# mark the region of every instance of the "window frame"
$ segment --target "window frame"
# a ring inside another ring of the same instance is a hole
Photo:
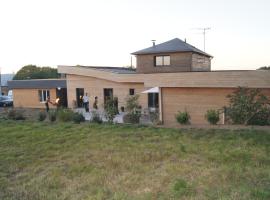
[[[130,88],[129,90],[129,94],[130,96],[134,96],[135,94],[135,89],[134,88]]]
[[[47,98],[50,97],[50,90],[48,89],[40,89],[42,90],[38,90],[38,98],[40,103],[42,103],[46,102]]]
[[[171,56],[169,55],[157,55],[155,56],[154,57],[154,66],[157,67],[171,66]],[[157,58],[158,58],[161,57],[162,59],[162,64],[160,65],[157,64]],[[164,61],[164,57],[169,57],[169,64],[165,64]]]

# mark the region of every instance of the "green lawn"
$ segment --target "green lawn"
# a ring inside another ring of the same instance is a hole
[[[200,200],[207,199],[241,199],[245,200],[252,199],[270,199],[270,131],[243,130],[239,131],[219,130],[183,130],[128,126],[84,124],[60,123],[48,123],[1,121],[0,126],[0,200],[55,200],[59,199],[63,200],[102,199],[196,199]]]

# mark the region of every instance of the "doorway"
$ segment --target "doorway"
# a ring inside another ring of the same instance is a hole
[[[67,89],[65,88],[57,88],[56,91],[56,97],[58,100],[58,105],[59,107],[63,107],[66,108],[68,104],[67,99]]]
[[[159,93],[148,93],[148,108],[153,109],[158,109],[159,107]]]
[[[113,99],[113,89],[111,88],[104,88],[104,104],[106,104],[106,101],[110,99]]]
[[[78,108],[82,108],[83,106],[83,100],[84,92],[84,88],[76,88],[76,96],[77,106]]]

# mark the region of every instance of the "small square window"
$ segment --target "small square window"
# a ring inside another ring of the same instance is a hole
[[[170,66],[170,56],[155,56],[154,59],[155,59],[154,61],[154,65],[157,66]]]
[[[135,89],[129,89],[129,95],[134,95],[135,93]]]

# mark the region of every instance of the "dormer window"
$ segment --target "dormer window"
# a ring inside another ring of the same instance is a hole
[[[170,66],[170,56],[166,55],[167,56],[155,56],[154,58],[154,62],[155,66]]]

